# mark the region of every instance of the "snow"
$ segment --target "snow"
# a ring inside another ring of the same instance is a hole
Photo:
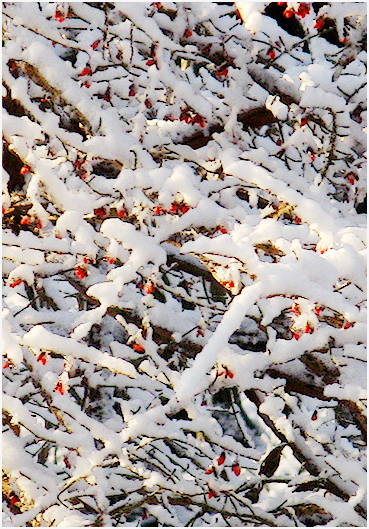
[[[4,526],[92,526],[189,525],[364,526],[366,379],[366,215],[360,213],[366,192],[365,4],[330,2],[319,7],[297,2],[270,6],[268,2],[62,3],[4,3],[3,92],[3,288]],[[280,465],[268,479],[258,474],[261,460],[285,440]],[[313,26],[330,18],[337,29],[337,36]],[[289,33],[294,22],[305,38]],[[316,479],[321,488],[302,488]],[[284,17],[284,30],[272,12]]]
[[[123,374],[131,378],[136,378],[136,371],[133,365],[121,359],[114,358],[106,353],[103,353],[96,349],[77,342],[76,340],[56,335],[47,330],[41,325],[37,325],[25,334],[23,338],[23,344],[33,348],[39,348],[41,344],[43,349],[51,351],[66,356],[70,355],[74,358],[80,358],[88,362],[109,368],[114,372]]]

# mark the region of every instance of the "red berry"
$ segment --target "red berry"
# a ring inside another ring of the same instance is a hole
[[[307,324],[304,329],[304,333],[309,333],[309,334],[313,333],[313,331],[312,327],[308,324]]]
[[[189,121],[191,124],[195,124],[196,123],[200,125],[200,127],[204,128],[206,122],[204,117],[198,114],[197,114],[192,118],[188,118],[188,120],[185,119],[185,120],[188,124]]]
[[[91,87],[91,83],[90,83],[87,81],[83,83],[83,86],[87,87],[85,88],[90,88]]]
[[[297,14],[302,18],[304,18],[308,13],[309,15],[310,10],[310,6],[308,4],[304,3],[300,3],[298,9]]]
[[[226,378],[228,377],[232,379],[234,376],[234,374],[230,371],[227,369],[226,368],[225,377]]]
[[[317,410],[315,410],[312,415],[311,420],[315,421],[316,419],[317,421],[318,415]]]
[[[275,51],[272,49],[270,49],[267,53],[267,55],[272,59],[270,60],[274,60],[276,56]]]
[[[341,42],[343,43],[341,44],[346,44],[348,41],[349,40],[345,37]]]
[[[120,218],[120,219],[125,217],[127,214],[126,210],[123,207],[122,209],[118,211],[118,218]]]
[[[295,304],[290,308],[292,309],[290,309],[293,314],[300,315],[301,313],[299,307]]]
[[[187,38],[191,37],[193,33],[192,32],[189,28],[187,28],[184,33],[184,37]]]
[[[60,392],[59,393],[62,395],[64,395],[64,390],[61,382],[59,380],[54,389],[54,391]]]
[[[324,28],[325,22],[323,18],[318,18],[315,23],[314,28],[319,29],[317,30],[322,30]]]
[[[212,490],[210,490],[208,494],[208,498],[210,499],[215,496],[216,496],[216,493]]]
[[[301,120],[300,125],[301,127],[306,125],[308,122],[309,121],[305,118]]]
[[[234,286],[234,281],[230,281],[228,284],[230,288],[233,288]]]
[[[108,260],[109,264],[114,264],[116,261],[116,259],[114,258],[109,258]]]
[[[154,213],[155,215],[159,215],[163,212],[163,208],[160,206],[156,206],[154,209]]]
[[[37,361],[41,362],[44,366],[45,365],[48,359],[47,357],[47,353],[45,352],[41,352],[37,359]]]
[[[23,176],[27,174],[30,170],[29,166],[25,165],[19,170],[21,171],[19,171],[22,176],[23,174]]]
[[[92,258],[88,256],[84,256],[83,258],[83,262],[87,264],[88,263],[93,263],[93,259]]]
[[[87,276],[87,272],[81,267],[80,268],[79,266],[74,269],[74,272],[78,279],[83,279]]]
[[[321,307],[315,307],[314,311],[317,315],[321,314],[319,313],[324,309]]]
[[[144,347],[137,343],[135,343],[133,347],[133,349],[137,352],[143,352],[145,351]]]
[[[293,335],[294,339],[299,340],[301,336],[301,333],[299,332],[295,332]]]
[[[354,325],[352,322],[345,322],[343,326],[344,329],[348,329]]]
[[[178,205],[174,203],[172,203],[170,207],[170,212],[177,212],[178,210]]]
[[[214,467],[212,467],[208,468],[205,472],[205,474],[206,474],[208,475],[213,473],[214,471]]]
[[[300,224],[301,223],[301,219],[299,217],[295,217],[295,222],[296,224]]]
[[[294,14],[295,13],[291,10],[287,9],[283,12],[283,14],[287,19],[291,18]]]
[[[359,180],[359,178],[357,174],[355,172],[351,171],[345,175],[347,179],[348,179],[350,183],[354,183],[356,181],[354,180]]]
[[[286,4],[288,2],[277,2],[278,7],[279,6],[282,6]]]
[[[146,284],[144,288],[144,292],[147,294],[152,294],[155,290],[155,285],[151,282],[146,283]]]
[[[241,472],[241,468],[239,464],[237,463],[232,466],[232,471],[236,474],[234,475],[239,476]]]
[[[90,67],[85,67],[82,71],[80,75],[81,76],[91,75],[92,73],[92,71]]]
[[[225,69],[220,70],[215,73],[215,75],[217,78],[226,77],[228,74],[228,68],[223,68]]]
[[[226,234],[227,233],[227,229],[225,227],[221,226],[220,228],[219,226],[219,230],[222,234]]]
[[[93,43],[91,47],[92,47],[93,50],[96,50],[100,42],[100,39],[97,40]]]
[[[26,215],[21,218],[20,223],[22,225],[27,225],[31,223],[31,219],[30,216]]]
[[[19,503],[20,500],[19,500],[18,496],[14,495],[12,495],[12,498],[11,496],[10,501],[11,505],[15,505],[15,504]]]
[[[190,208],[187,206],[181,206],[180,209],[181,213],[184,214],[188,212]]]
[[[64,15],[59,11],[57,10],[54,15],[55,19],[59,22],[63,22],[65,19]]]
[[[22,279],[17,279],[11,283],[10,286],[12,288],[16,287],[17,286],[22,283]]]
[[[225,460],[226,456],[225,452],[222,452],[220,457],[219,457],[217,461],[218,465],[223,465]]]
[[[135,95],[136,93],[136,89],[134,85],[132,84],[130,87],[129,92],[129,96],[131,97]]]
[[[104,207],[99,207],[101,208],[94,209],[94,213],[97,217],[102,218],[104,218],[105,217],[107,213]]]
[[[150,66],[156,64],[156,61],[153,59],[149,59],[146,63],[146,65]]]
[[[8,360],[4,363],[3,368],[4,369],[5,369],[9,367],[13,367],[11,366],[13,365],[11,361]]]

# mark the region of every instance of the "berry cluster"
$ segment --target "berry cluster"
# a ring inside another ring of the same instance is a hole
[[[197,113],[192,111],[189,107],[186,107],[186,108],[182,110],[180,117],[180,121],[184,121],[185,123],[192,124],[198,124],[201,126],[200,127],[204,128],[206,124],[206,121],[204,117]]]

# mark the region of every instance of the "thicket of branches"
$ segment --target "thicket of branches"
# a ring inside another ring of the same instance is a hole
[[[3,392],[3,526],[366,526],[365,473],[366,214],[366,20],[364,3],[234,3],[4,2],[3,7]]]

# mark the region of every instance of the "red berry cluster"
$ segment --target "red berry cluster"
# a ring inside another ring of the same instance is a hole
[[[220,68],[220,69],[216,71],[215,76],[216,77],[219,79],[223,79],[227,77],[228,73],[228,68]]]
[[[198,124],[201,126],[200,127],[204,128],[206,124],[206,121],[204,117],[197,113],[192,111],[189,107],[186,107],[186,108],[182,110],[180,117],[180,121],[185,121],[186,123],[193,124]]]
[[[224,465],[226,458],[226,453],[223,451],[220,456],[217,460],[216,464],[214,464],[208,468],[205,472],[205,475],[209,475],[213,474],[217,475],[216,468],[216,466],[220,466]],[[241,474],[241,467],[237,461],[232,465],[232,470],[235,475],[238,476]],[[209,499],[210,499],[217,496],[217,494],[214,490],[210,489],[207,495]]]
[[[87,275],[87,273],[85,269],[80,266],[77,266],[74,270],[74,272],[77,278],[81,280],[85,278]]]
[[[188,212],[190,208],[187,205],[183,204],[178,204],[174,202],[175,203],[172,203],[169,209],[169,211],[170,213],[181,214],[181,215],[186,213]]]
[[[292,16],[296,15],[301,18],[303,18],[308,14],[310,13],[310,6],[306,3],[300,3],[298,8],[296,11],[293,7],[287,8],[283,11],[283,13],[284,17],[288,19],[294,17]],[[277,2],[277,6],[282,6],[286,5],[286,2]]]
[[[108,262],[110,263],[108,264],[112,264],[116,263],[116,258],[112,257],[108,255],[106,255],[103,257],[103,261]]]
[[[66,17],[65,17],[61,11],[57,10],[56,11],[54,17],[59,23],[60,21],[60,23],[64,21]]]
[[[107,212],[105,208],[103,207],[98,208],[94,209],[94,213],[96,217],[103,219],[107,216]]]
[[[315,331],[314,330],[310,325],[308,322],[305,327],[303,329],[299,329],[293,332],[293,337],[295,340],[299,340],[300,338],[304,333],[311,334]],[[291,313],[296,316],[300,316],[301,315],[301,311],[299,306],[297,303],[293,303],[293,304],[290,310]]]

